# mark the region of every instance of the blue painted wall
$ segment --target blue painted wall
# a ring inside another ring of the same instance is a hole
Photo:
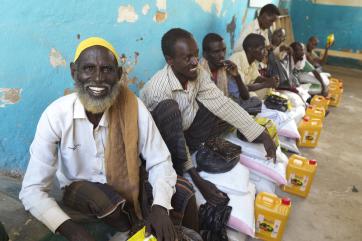
[[[337,50],[343,50],[350,49],[354,51],[358,50],[362,50],[362,7],[351,7],[331,5],[312,4],[310,0],[281,0],[288,3],[287,6],[289,6],[290,13],[292,17],[295,39],[299,41],[306,42],[310,36],[315,35],[320,39],[320,48],[324,48],[327,35],[332,32],[335,34],[336,41],[332,49]]]
[[[242,0],[199,0],[167,1],[166,9],[156,7],[156,0],[118,1],[75,0],[63,1],[59,0],[39,2],[35,0],[20,1],[2,0],[0,19],[0,118],[0,171],[24,172],[29,158],[28,149],[33,138],[38,120],[43,110],[54,100],[64,95],[65,88],[72,88],[73,83],[70,75],[69,64],[72,60],[76,45],[83,39],[95,35],[103,37],[113,43],[120,54],[124,54],[127,59],[125,64],[130,72],[131,88],[136,92],[159,69],[165,64],[160,47],[161,36],[169,29],[173,27],[181,27],[193,32],[199,44],[204,35],[212,31],[223,35],[229,47],[231,35],[226,30],[227,26],[235,15],[236,21],[235,41],[241,29],[243,18],[246,24],[255,17],[255,10],[247,7],[248,1]],[[129,6],[134,8],[138,18],[135,22],[117,22],[119,6]],[[156,11],[167,12],[167,19],[163,22],[159,23],[153,20]],[[149,11],[144,15],[141,9],[149,3]],[[214,2],[210,12],[205,8],[208,3]],[[217,11],[217,2],[221,8]],[[135,56],[136,51],[140,56]]]

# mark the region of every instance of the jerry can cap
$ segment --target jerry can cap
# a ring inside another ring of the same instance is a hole
[[[282,204],[285,205],[291,205],[291,199],[287,197],[283,197],[285,198],[282,198]]]
[[[309,164],[312,165],[316,165],[317,163],[318,162],[314,159],[310,159],[312,160],[309,160]]]

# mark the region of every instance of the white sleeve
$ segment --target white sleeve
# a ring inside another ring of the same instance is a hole
[[[39,121],[34,139],[30,147],[30,160],[23,181],[19,197],[23,204],[26,210],[29,210],[31,214],[45,225],[53,232],[65,221],[71,218],[58,206],[56,201],[48,195],[50,189],[57,169],[57,156],[58,144],[60,140],[60,134],[57,134],[50,122],[46,110],[42,115]]]
[[[171,155],[154,122],[151,115],[142,102],[138,98],[138,108],[139,142],[139,152],[146,161],[146,169],[149,174],[149,181],[153,188],[153,199],[154,197],[153,205],[159,205],[164,207],[169,210],[172,209],[171,203],[171,199],[175,191],[175,187],[177,176],[175,171],[172,166]]]

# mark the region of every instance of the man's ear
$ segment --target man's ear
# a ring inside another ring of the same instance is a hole
[[[169,64],[171,67],[173,64],[173,58],[171,56],[165,55],[165,59],[168,65]]]
[[[123,73],[123,69],[122,66],[119,66],[117,71],[119,76],[119,80],[123,79],[122,78]]]
[[[73,62],[71,62],[70,65],[71,77],[72,75],[73,80],[75,80],[75,73],[77,69],[76,64]]]

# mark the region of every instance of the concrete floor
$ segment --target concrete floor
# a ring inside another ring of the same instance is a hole
[[[337,78],[343,79],[344,83],[344,93],[341,105],[336,108],[330,108],[330,113],[325,120],[318,146],[313,149],[301,149],[302,154],[307,157],[318,161],[318,170],[309,196],[305,199],[290,196],[293,201],[292,211],[283,240],[288,241],[310,241],[335,240],[362,241],[362,159],[361,155],[362,147],[362,71],[329,66],[324,69]],[[352,192],[353,184],[360,192]]]
[[[328,117],[326,118],[318,147],[313,149],[301,149],[303,155],[309,158],[318,160],[318,169],[311,192],[308,198],[304,199],[282,193],[282,195],[291,197],[293,201],[292,211],[283,240],[288,241],[312,241],[335,240],[362,241],[362,196],[362,158],[358,155],[362,148],[362,71],[328,66],[325,69],[336,77],[344,80],[345,90],[341,106],[337,108],[332,108]],[[4,224],[12,240],[27,241],[40,240],[47,232],[46,228],[25,212],[17,197],[20,187],[20,181],[15,179],[0,175],[0,219]],[[357,188],[360,192],[352,192],[353,186]]]

